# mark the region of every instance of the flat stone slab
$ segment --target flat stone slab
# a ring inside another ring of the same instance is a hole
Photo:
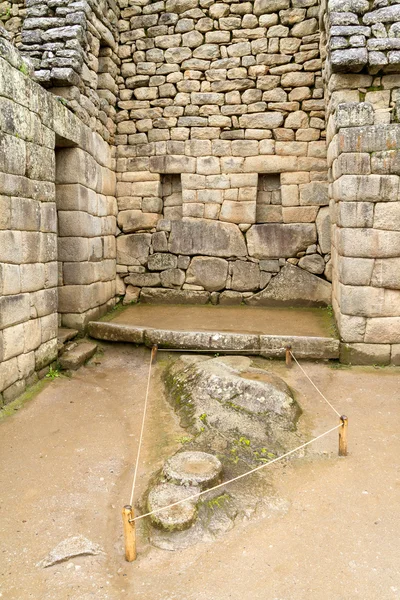
[[[78,556],[97,555],[103,553],[102,548],[97,544],[93,542],[81,535],[70,537],[62,541],[42,560],[36,565],[37,567],[46,568],[69,560]]]
[[[163,469],[163,474],[168,480],[183,486],[198,486],[204,489],[211,487],[219,482],[222,472],[222,463],[213,455],[208,453],[197,451],[178,452],[166,462]]]
[[[151,515],[150,519],[154,525],[163,529],[170,531],[181,531],[191,527],[197,516],[197,509],[196,504],[198,500],[196,497],[194,500],[188,500],[178,505]],[[200,491],[199,487],[185,487],[168,483],[162,483],[152,488],[148,495],[147,507],[149,512],[153,511],[186,499]]]
[[[122,326],[112,323],[91,322],[89,328],[89,334],[98,339],[119,342],[130,342],[138,344],[143,344],[150,348],[156,345],[161,349],[206,351],[211,353],[220,352],[240,353],[247,352],[254,355],[260,355],[267,358],[284,358],[286,346],[291,345],[294,353],[298,359],[317,360],[338,359],[340,341],[334,338],[298,336],[279,336],[232,334],[221,332],[172,331],[153,329],[145,329],[133,326]]]
[[[97,349],[97,344],[90,342],[83,342],[78,344],[74,347],[65,351],[65,352],[59,359],[60,365],[63,369],[68,370],[76,370],[90,359],[95,353]]]
[[[75,338],[78,334],[78,330],[66,328],[59,328],[57,338],[59,343],[65,344],[67,342]]]
[[[98,321],[99,322],[90,322],[88,326],[88,334],[93,338],[107,341],[126,342],[141,344],[144,344],[144,328],[138,327],[132,328],[131,326],[122,324]]]

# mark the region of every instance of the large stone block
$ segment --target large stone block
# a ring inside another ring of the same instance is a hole
[[[375,287],[380,287],[394,289],[400,289],[400,258],[390,258],[386,259],[377,259],[374,264],[371,281],[371,285]],[[399,317],[400,315],[400,306],[399,308]]]
[[[289,8],[290,6],[290,0],[255,0],[254,7],[254,14],[258,16],[265,14],[277,12],[277,11]]]
[[[400,310],[400,290],[393,290],[381,288],[376,288],[368,286],[353,286],[340,284],[340,308],[342,313],[350,315],[369,317],[395,317],[399,316]]]
[[[17,295],[12,295],[0,297],[0,330],[29,320],[30,316],[30,305],[29,294],[19,294]]]
[[[265,113],[255,113],[244,115],[239,118],[239,123],[240,127],[244,128],[257,129],[273,129],[281,126],[283,122],[283,114],[276,112],[267,112]]]
[[[378,229],[400,231],[400,202],[393,202],[388,203],[378,203],[375,208],[374,223],[374,228]]]
[[[228,262],[222,258],[194,257],[187,271],[186,278],[186,283],[201,286],[208,291],[217,291],[221,290],[225,287],[228,274]]]
[[[93,190],[97,189],[98,180],[100,171],[99,166],[90,154],[79,148],[63,148],[57,151],[56,170],[56,184],[81,184]]]
[[[338,105],[336,112],[336,128],[349,127],[353,127],[369,125],[374,125],[374,108],[371,104],[364,102],[359,102],[355,103],[342,103]]]
[[[154,156],[150,157],[150,171],[156,173],[167,174],[196,173],[196,158],[185,156],[178,156],[170,155],[168,156]]]
[[[337,226],[344,228],[373,228],[374,212],[374,204],[370,202],[361,202],[342,202],[337,205]]]
[[[237,291],[253,291],[260,288],[260,272],[259,265],[251,262],[239,261],[234,261],[232,268],[232,274],[231,289]]]
[[[316,222],[318,237],[318,242],[320,246],[322,253],[329,253],[331,250],[331,226],[330,211],[329,207],[322,207],[319,211],[317,217]]]
[[[253,306],[325,306],[331,304],[331,293],[332,287],[330,283],[304,270],[287,263],[276,277],[274,277],[266,288],[246,301],[246,304]]]
[[[142,259],[146,260],[149,254],[151,239],[151,234],[139,233],[140,234],[135,234],[120,236],[117,239],[117,263],[123,265],[137,265],[139,260]]]
[[[356,343],[352,344],[342,343],[340,346],[340,362],[345,364],[360,365],[386,365],[390,363],[391,349],[389,344],[376,344]]]
[[[340,152],[367,152],[367,153],[380,151],[395,150],[400,147],[400,124],[391,124],[389,125],[380,125],[344,128],[339,131],[338,138],[339,148]]]
[[[56,360],[58,352],[57,343],[57,337],[42,344],[35,352],[35,369],[40,370]]]
[[[367,319],[363,317],[351,316],[342,314],[338,313],[340,314],[336,314],[339,333],[342,341],[352,343],[356,343],[363,342],[365,333]]]
[[[21,324],[12,326],[7,328],[3,330],[3,344],[2,342],[3,350],[3,360],[8,360],[21,354],[24,352],[24,325],[22,322]]]
[[[395,176],[375,175],[343,175],[334,185],[334,195],[337,200],[349,202],[361,201],[366,202],[397,201],[399,188],[399,177]]]
[[[57,209],[63,211],[83,211],[94,215],[98,215],[98,196],[96,192],[81,184],[60,184],[56,186],[56,197]]]
[[[118,216],[118,225],[124,233],[129,233],[142,230],[154,229],[155,228],[160,217],[160,215],[156,213],[144,213],[139,210],[129,210],[125,211],[121,211]]]
[[[156,288],[143,288],[140,297],[140,301],[144,303],[157,304],[200,304],[202,305],[207,304],[210,298],[210,293],[206,291],[172,290],[174,289]],[[148,330],[149,333],[152,330]]]
[[[324,182],[318,181],[314,181],[308,184],[300,185],[300,204],[307,206],[314,205],[321,206],[329,204],[328,191],[328,185]]]
[[[338,252],[343,256],[371,258],[369,257],[384,258],[398,257],[400,245],[400,232],[396,232],[370,229],[340,229],[337,236]]]
[[[12,358],[11,360],[5,361],[0,362],[0,392],[6,389],[18,380],[19,376],[19,372],[17,358]]]
[[[377,344],[386,344],[390,343],[396,344],[400,343],[400,315],[397,317],[375,318],[367,320],[365,335],[365,342]]]
[[[316,243],[317,239],[317,234],[315,225],[310,223],[298,224],[290,224],[268,223],[267,224],[253,225],[246,234],[249,255],[261,259],[273,259],[286,257],[287,258],[296,256],[298,252],[305,251],[308,246]]]
[[[240,224],[241,223],[256,223],[256,202],[250,202],[246,201],[240,202],[236,202],[227,200],[222,203],[220,215],[220,220],[232,223]]]
[[[206,220],[195,219],[197,220],[177,221],[172,222],[169,243],[169,251],[175,254],[192,255],[200,255],[222,257],[244,257],[247,253],[246,245],[242,234],[236,225],[229,223],[214,222]]]
[[[61,237],[96,237],[101,235],[102,229],[101,219],[91,215],[86,212],[76,211],[58,211],[59,235]]]
[[[338,262],[338,268],[337,268],[339,280],[342,284],[350,285],[369,286],[371,282],[371,279],[374,266],[374,259],[347,257],[339,257]]]
[[[151,255],[150,254],[147,267],[151,271],[160,271],[168,269],[175,269],[177,266],[178,260],[176,256],[171,254],[165,253],[155,253]]]
[[[298,159],[299,158],[290,156],[262,155],[259,156],[245,157],[242,170],[247,173],[256,172],[260,174],[265,173],[279,173],[297,171]]]

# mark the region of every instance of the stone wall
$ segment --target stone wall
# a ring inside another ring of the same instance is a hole
[[[26,384],[33,382],[57,356],[58,312],[63,315],[61,322],[82,327],[89,309],[92,316],[100,314],[113,305],[115,292],[115,177],[110,149],[100,136],[86,127],[52,95],[26,75],[29,69],[13,46],[0,35],[0,351],[0,403],[10,401],[24,390]]]
[[[3,0],[0,4],[0,25],[4,26],[14,44],[18,45],[21,40],[21,32],[23,20],[24,20],[26,15],[25,0],[19,0],[13,1],[9,0]]]
[[[118,225],[121,231],[118,241],[119,292],[124,293],[124,284],[129,286],[128,298],[184,298],[209,297],[202,292],[213,292],[213,301],[218,303],[218,292],[222,292],[221,301],[250,302],[262,290],[264,302],[274,287],[271,282],[288,262],[307,272],[306,281],[321,278],[321,296],[316,302],[324,302],[331,277],[325,131],[325,106],[319,43],[318,0],[268,0],[214,2],[210,0],[171,0],[160,2],[132,1],[121,11],[119,52],[122,79],[117,126]]]
[[[120,61],[117,55],[119,9],[114,0],[43,0],[28,3],[22,27],[20,50],[33,63],[36,80],[55,94],[64,98],[68,107],[86,124],[95,131],[99,132],[106,141],[113,141],[115,130],[115,108],[118,92],[118,78]]]
[[[375,11],[369,12],[369,2],[336,0],[329,4],[333,12],[327,14],[327,31],[331,49],[327,66],[328,125],[327,132],[332,223],[333,305],[342,342],[342,361],[356,363],[400,364],[400,198],[399,194],[400,156],[400,126],[398,122],[398,102],[400,86],[399,66],[396,62],[398,39],[395,34],[399,26],[399,7],[394,5],[383,7],[383,3],[374,2]],[[347,61],[349,72],[361,70],[361,74],[341,74]],[[360,59],[357,67],[354,56],[365,57],[364,63]],[[340,43],[342,49],[336,50]]]

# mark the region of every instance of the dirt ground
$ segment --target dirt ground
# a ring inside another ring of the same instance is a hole
[[[276,493],[269,512],[239,523],[221,538],[175,553],[149,547],[142,525],[138,532],[138,560],[130,565],[124,561],[120,508],[129,501],[150,353],[144,349],[109,344],[93,363],[70,377],[62,377],[48,383],[40,393],[14,414],[0,421],[0,597],[9,600],[117,600],[124,598],[143,600],[327,600],[385,600],[400,599],[400,483],[399,462],[400,450],[399,369],[350,368],[338,369],[322,364],[305,364],[307,371],[340,411],[349,416],[350,456],[338,459],[336,431],[312,446],[305,456],[267,468],[262,472],[272,481]],[[164,398],[159,376],[166,356],[161,355],[153,376],[145,440],[140,468],[138,495],[145,490],[149,475],[181,444],[179,440],[184,434]],[[281,363],[267,363],[295,389],[305,412],[300,425],[311,437],[336,425],[337,418],[295,366],[288,372]],[[80,533],[101,546],[105,554],[76,558],[45,569],[35,565],[61,541]]]

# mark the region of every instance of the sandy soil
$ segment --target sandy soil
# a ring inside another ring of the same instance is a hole
[[[149,547],[142,525],[138,531],[139,559],[130,565],[124,561],[120,514],[122,506],[128,503],[150,352],[124,345],[104,345],[105,353],[70,378],[63,377],[48,383],[42,392],[11,417],[0,422],[0,490],[0,597],[10,600],[117,600],[124,598],[143,600],[279,600],[400,599],[400,498],[399,369],[354,368],[337,370],[322,364],[306,364],[309,373],[340,411],[349,415],[350,455],[345,459],[338,459],[336,432],[316,443],[305,457],[265,469],[277,492],[268,513],[238,524],[228,534],[211,543],[200,544],[182,552],[168,552]],[[159,378],[164,358],[162,354],[153,377],[145,442],[140,469],[138,495],[145,490],[148,477],[181,444],[178,440],[183,434],[164,398]],[[305,412],[300,426],[314,436],[337,424],[337,417],[319,397],[295,366],[288,372],[281,363],[267,363],[295,389]],[[76,558],[43,570],[35,565],[64,538],[81,533],[104,549],[104,555]]]

